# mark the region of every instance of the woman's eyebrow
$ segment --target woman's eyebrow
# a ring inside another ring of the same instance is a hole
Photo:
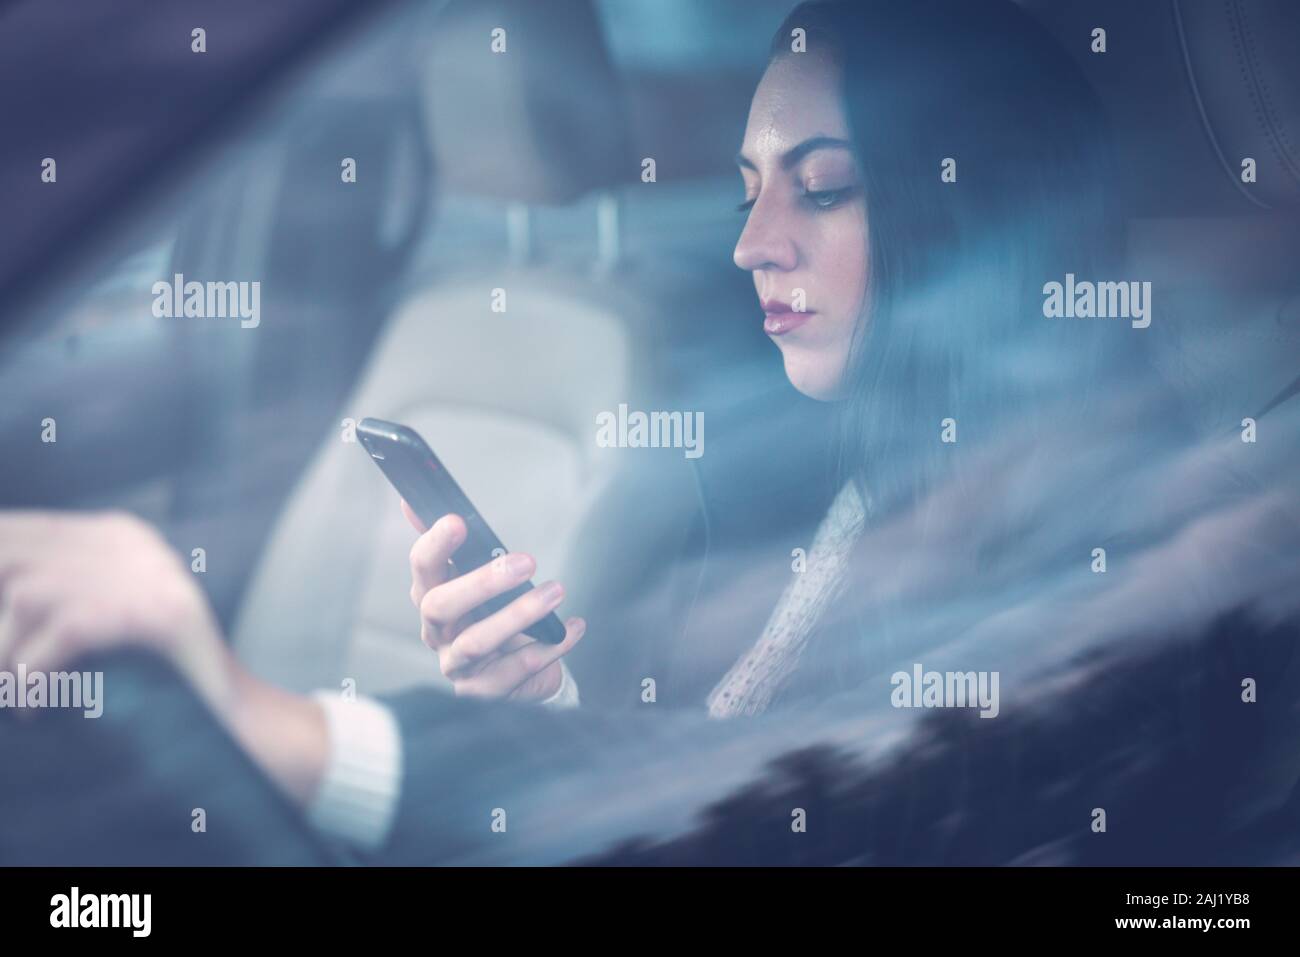
[[[841,138],[819,135],[806,139],[786,152],[780,159],[781,168],[788,170],[812,152],[823,149],[852,149],[852,144],[847,140]],[[741,167],[756,170],[756,165],[741,152],[737,152],[735,159],[736,164]]]

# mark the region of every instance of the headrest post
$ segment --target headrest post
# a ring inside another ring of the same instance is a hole
[[[621,206],[617,192],[606,188],[596,194],[596,253],[595,270],[599,273],[609,272],[616,267],[622,258],[621,247]]]
[[[514,202],[507,204],[506,215],[508,254],[511,262],[515,264],[525,264],[531,261],[533,257],[531,211],[528,204]]]

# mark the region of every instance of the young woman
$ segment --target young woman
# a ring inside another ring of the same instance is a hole
[[[1217,562],[1243,561],[1280,526],[1263,507],[1199,527],[1143,564],[1121,547],[1142,529],[1163,535],[1196,513],[1188,488],[1212,470],[1203,457],[1154,469],[1185,437],[1172,414],[1146,391],[1141,335],[1129,321],[1051,319],[1043,297],[1052,282],[1124,280],[1109,199],[1114,173],[1105,156],[1108,138],[1088,85],[1057,46],[1010,2],[885,1],[800,5],[780,29],[753,101],[738,159],[747,216],[734,259],[752,277],[762,322],[795,389],[823,402],[837,420],[834,481],[803,570],[791,573],[762,630],[738,637],[665,627],[638,639],[602,634],[610,658],[637,664],[581,679],[639,692],[643,647],[673,662],[695,704],[716,717],[754,714],[870,686],[854,703],[889,707],[889,662],[953,659],[966,669],[1012,670],[1063,655],[1067,638],[1142,627],[1136,608],[1154,608],[1181,626],[1227,575]],[[441,753],[468,763],[449,772],[407,739],[419,723],[405,709],[401,749],[389,709],[288,694],[253,678],[227,651],[193,578],[154,533],[125,517],[0,516],[0,667],[54,668],[86,651],[133,641],[153,645],[186,675],[249,753],[302,805],[358,841],[383,839],[402,776],[401,754],[430,765],[434,791],[472,778],[478,749],[491,749],[503,768],[527,760],[529,793],[541,800],[541,769],[558,774],[586,759],[549,739],[561,726],[574,732],[566,741],[595,745],[581,714],[550,715],[537,741],[495,745],[488,713],[474,748],[440,736]],[[526,630],[561,601],[563,589],[544,585],[481,621],[473,613],[486,599],[532,576],[532,559],[518,555],[448,577],[464,524],[449,515],[421,535],[411,553],[412,597],[423,619],[423,635],[459,694],[572,704],[578,697],[560,662],[582,637],[583,622],[570,620],[565,642],[551,648],[528,639]],[[458,713],[446,696],[419,692],[408,701],[431,728]],[[1122,574],[1097,574],[1098,553],[1108,547],[1127,564]],[[714,739],[743,725],[707,721],[690,735]],[[647,740],[640,726],[620,739],[639,756]],[[722,487],[709,504],[725,508],[734,489]],[[1092,601],[1110,581],[1111,604]]]
[[[754,95],[739,155],[746,221],[733,255],[736,265],[752,275],[763,329],[776,346],[790,383],[839,419],[836,493],[812,539],[807,567],[791,575],[783,593],[770,595],[767,626],[721,653],[719,629],[702,639],[660,622],[643,637],[601,636],[600,666],[580,669],[583,685],[603,702],[639,692],[644,675],[668,670],[716,717],[759,713],[778,700],[814,696],[864,679],[883,659],[885,621],[868,626],[838,598],[864,594],[852,581],[868,564],[853,553],[865,527],[880,528],[904,512],[914,519],[908,548],[922,556],[937,533],[917,511],[943,483],[975,474],[971,459],[1013,430],[1032,448],[1037,433],[1064,428],[1112,385],[1134,381],[1144,345],[1126,324],[1092,325],[1045,319],[1042,288],[1067,276],[1117,280],[1119,243],[1108,201],[1114,173],[1107,159],[1108,137],[1091,89],[1063,51],[1011,3],[921,2],[803,3],[774,35],[770,61]],[[529,641],[526,628],[562,602],[563,587],[549,582],[495,615],[475,621],[477,606],[533,575],[532,559],[516,554],[452,579],[447,568],[465,531],[460,518],[448,515],[427,530],[407,511],[421,536],[411,551],[412,598],[423,620],[422,634],[458,693],[575,704],[578,684],[560,661],[582,637],[586,623],[572,618],[565,643],[552,649]],[[725,487],[708,506],[727,508]]]

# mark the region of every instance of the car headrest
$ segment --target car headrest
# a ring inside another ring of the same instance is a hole
[[[1131,216],[1183,216],[1227,214],[1251,210],[1300,208],[1300,31],[1300,5],[1291,0],[1171,0],[1161,3],[1134,3],[1129,0],[1096,0],[1087,4],[1063,4],[1056,0],[1021,0],[1022,5],[1046,26],[1082,66],[1103,100],[1117,133],[1118,158],[1128,175],[1125,189]],[[1242,162],[1248,157],[1256,162],[1256,183],[1242,182]],[[1093,52],[1093,29],[1106,30],[1106,52]]]
[[[438,17],[424,80],[426,114],[440,181],[449,188],[512,202],[560,205],[574,201],[587,192],[633,178],[637,167],[631,162],[618,83],[591,0],[452,0]]]
[[[1191,3],[1174,1],[1173,10],[1187,66],[1187,79],[1197,99],[1207,135],[1233,184],[1241,185],[1241,158],[1253,157],[1258,165],[1256,184],[1244,192],[1257,203],[1273,208],[1300,207],[1300,50],[1300,5],[1291,0],[1236,0],[1224,3]]]

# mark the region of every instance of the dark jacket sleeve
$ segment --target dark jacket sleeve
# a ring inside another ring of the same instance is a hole
[[[550,711],[533,706],[467,701],[431,691],[409,692],[387,699],[402,728],[404,773],[396,824],[387,846],[368,860],[380,864],[933,864],[1041,863],[1099,865],[1282,863],[1300,854],[1300,687],[1293,637],[1298,620],[1262,625],[1244,614],[1226,616],[1195,636],[1173,635],[1138,655],[1118,647],[1072,670],[1004,692],[1000,718],[988,722],[961,708],[921,713],[878,706],[861,690],[755,718],[714,721],[699,713],[647,707],[645,712]],[[1241,675],[1260,677],[1259,702],[1242,704]],[[1106,810],[1109,830],[1098,834],[1092,827],[1095,808]]]
[[[393,833],[373,862],[388,864],[559,863],[598,853],[608,845],[635,835],[656,834],[690,821],[690,808],[740,782],[758,766],[749,749],[763,754],[790,742],[787,735],[762,733],[767,722],[729,725],[707,719],[703,714],[646,706],[646,713],[600,712],[587,708],[557,711],[527,705],[459,699],[441,692],[419,690],[384,699],[398,719],[403,746],[403,781]],[[728,767],[708,767],[728,744],[739,744],[741,752]]]

